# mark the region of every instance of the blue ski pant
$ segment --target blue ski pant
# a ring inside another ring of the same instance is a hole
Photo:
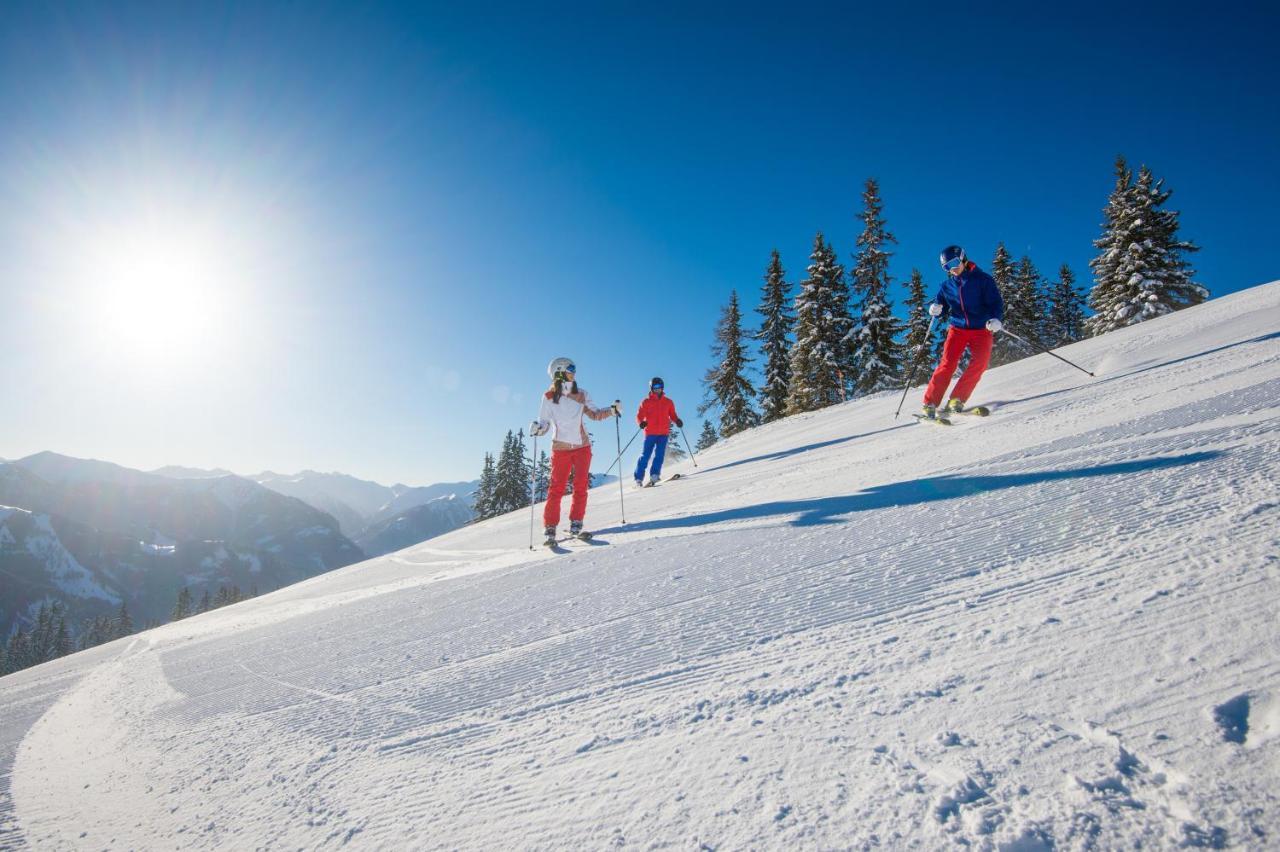
[[[642,453],[636,468],[634,478],[639,481],[644,479],[646,466],[648,466],[652,455],[652,465],[649,470],[652,477],[660,477],[669,435],[646,435],[643,446]]]

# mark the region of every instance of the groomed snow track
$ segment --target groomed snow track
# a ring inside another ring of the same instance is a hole
[[[891,418],[897,395],[885,394],[751,430],[678,467],[682,481],[626,495],[629,524],[619,523],[616,487],[593,491],[587,519],[602,542],[555,555],[527,549],[528,513],[515,513],[267,595],[0,680],[0,846],[43,848],[273,847],[486,848],[1002,848],[1267,847],[1280,841],[1280,369],[1280,284],[1266,285],[1060,351],[1099,374],[1093,381],[1044,355],[989,372],[978,391],[995,413],[944,432]]]

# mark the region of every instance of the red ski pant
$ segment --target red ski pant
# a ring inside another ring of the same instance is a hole
[[[947,389],[966,348],[970,351],[970,362],[964,371],[950,396],[963,402],[968,400],[990,362],[994,334],[986,329],[964,329],[951,326],[944,342],[941,360],[934,372],[924,395],[924,403],[928,405],[941,405]]]
[[[544,509],[544,527],[553,527],[559,524],[561,509],[561,502],[572,471],[574,486],[569,517],[572,522],[584,520],[588,496],[590,478],[589,471],[592,453],[590,444],[586,444],[576,449],[570,450],[553,450],[551,458],[551,471],[547,499]]]

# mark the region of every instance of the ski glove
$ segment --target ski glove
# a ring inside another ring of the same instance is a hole
[[[541,420],[532,420],[529,426],[529,432],[531,436],[538,437],[545,435],[550,431],[550,425],[549,421]]]
[[[999,332],[1003,329],[1003,324],[1000,319],[992,318],[986,322],[986,329],[994,333]]]
[[[614,416],[620,418],[622,415],[619,402],[615,401],[611,406],[611,411],[613,412]]]
[[[939,303],[935,302],[929,305],[929,314],[933,317],[939,317],[943,312],[943,306]]]
[[[641,421],[639,422],[639,426],[642,430],[643,429],[647,427],[647,421]]]
[[[683,428],[683,423],[681,419],[677,418],[674,421],[677,427],[679,428]]]

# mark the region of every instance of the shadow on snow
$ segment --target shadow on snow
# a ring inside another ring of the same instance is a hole
[[[909,423],[901,424],[857,435],[852,435],[756,456],[731,462],[708,468],[701,469],[699,473],[704,475],[716,471],[752,463],[785,459],[803,453],[870,437],[913,425]]]
[[[1091,385],[1099,385],[1127,378],[1147,372],[1179,364],[1241,346],[1269,341],[1280,338],[1280,330],[1245,340],[1236,341],[1211,349],[1198,352],[1161,362],[1137,366],[1129,371],[1097,378]],[[1016,403],[1035,401],[1076,390],[1076,387],[1068,387],[1016,399],[1004,400],[994,400],[989,403],[992,407],[1010,405]]]
[[[1219,450],[1114,463],[1082,468],[971,476],[948,475],[876,486],[855,494],[802,500],[768,502],[726,510],[640,522],[599,530],[600,533],[699,527],[729,521],[796,515],[789,523],[792,527],[837,523],[840,517],[863,511],[907,506],[974,496],[1000,490],[1063,480],[1122,475],[1189,465],[1211,460],[1223,455]]]

